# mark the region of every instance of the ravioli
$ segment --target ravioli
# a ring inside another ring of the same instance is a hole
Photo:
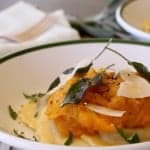
[[[57,129],[55,124],[53,120],[48,119],[48,118],[45,114],[45,110],[46,106],[43,107],[41,111],[42,112],[39,112],[37,117],[35,117],[35,115],[39,109],[38,108],[38,104],[33,102],[27,102],[20,108],[19,113],[19,119],[26,125],[34,130],[35,134],[38,138],[40,142],[54,144],[63,144],[66,139],[66,137],[59,134],[58,129]],[[91,137],[87,135],[84,135],[80,138],[74,138],[73,145],[78,146],[76,145],[85,146],[93,146],[104,145],[108,145],[108,143],[103,141],[99,140],[99,136],[97,136]]]
[[[33,129],[35,133],[39,140],[44,143],[59,144],[64,144],[68,136],[69,132],[73,133],[74,139],[72,145],[89,146],[97,146],[101,145],[105,146],[123,144],[127,143],[117,134],[115,126],[118,126],[124,129],[128,132],[131,133],[135,131],[139,134],[141,140],[146,141],[150,139],[150,135],[148,134],[150,130],[150,109],[150,99],[149,95],[143,98],[130,98],[123,96],[116,95],[120,86],[124,81],[123,77],[119,75],[115,77],[113,72],[106,72],[104,73],[102,81],[100,85],[89,88],[84,94],[82,100],[79,104],[71,104],[67,105],[62,108],[60,106],[67,92],[71,86],[82,78],[92,78],[96,74],[101,72],[103,70],[97,70],[91,69],[85,74],[79,74],[75,75],[70,79],[63,85],[58,89],[48,96],[48,100],[40,99],[37,103],[29,101],[24,104],[20,109],[19,114],[19,119],[23,122],[29,127]],[[87,102],[88,103],[101,106],[111,109],[111,111],[115,110],[122,111],[122,115],[116,117],[111,115],[103,114],[97,112],[86,107]],[[38,115],[36,117],[37,111]]]

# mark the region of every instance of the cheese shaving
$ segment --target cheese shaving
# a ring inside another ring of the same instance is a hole
[[[117,93],[118,96],[122,96],[130,98],[142,98],[149,97],[150,95],[150,83],[149,85],[148,81],[132,72],[127,70],[120,72],[120,75],[123,80],[124,80],[120,85],[118,90]]]
[[[122,117],[126,111],[123,111],[111,109],[106,107],[93,104],[87,104],[86,107],[92,111],[96,112],[96,113],[109,116],[118,117]]]

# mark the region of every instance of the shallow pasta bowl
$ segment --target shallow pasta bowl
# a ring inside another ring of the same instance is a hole
[[[13,130],[16,129],[22,131],[27,135],[33,133],[29,129],[22,124],[18,122],[11,119],[8,112],[8,106],[10,105],[16,110],[26,101],[24,98],[22,93],[31,93],[42,92],[46,91],[49,86],[50,82],[64,70],[67,68],[74,66],[78,62],[84,58],[89,57],[94,57],[97,53],[101,51],[106,44],[108,40],[103,40],[90,40],[74,41],[58,43],[44,45],[28,49],[15,52],[9,52],[1,54],[0,59],[0,99],[0,141],[16,147],[25,149],[48,150],[56,150],[60,149],[65,150],[81,150],[85,149],[90,150],[100,150],[104,149],[113,150],[119,150],[130,149],[135,150],[136,148],[145,150],[150,148],[150,142],[141,143],[137,144],[116,146],[106,147],[94,147],[66,146],[47,144],[40,143],[27,140],[23,139],[13,136]],[[150,44],[132,42],[126,41],[118,41],[114,40],[110,46],[117,50],[130,59],[138,61],[143,63],[147,66],[150,66],[149,56]],[[115,55],[109,52],[105,52],[97,61],[97,66],[106,66],[112,64],[117,64],[114,66],[118,69],[127,67],[126,62],[122,61],[122,59]]]

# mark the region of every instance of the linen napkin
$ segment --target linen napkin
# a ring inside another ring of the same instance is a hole
[[[74,40],[80,39],[80,37],[77,31],[71,27],[65,15],[63,10],[56,10],[55,12],[47,13],[35,7],[28,3],[21,1],[19,1],[13,5],[8,8],[7,8],[0,13],[0,58],[8,53],[31,47],[38,45],[44,44],[45,43],[49,43],[61,41]],[[16,37],[18,38],[16,41]]]

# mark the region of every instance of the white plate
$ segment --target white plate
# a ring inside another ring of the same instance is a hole
[[[81,150],[85,149],[90,150],[100,150],[104,149],[111,150],[116,150],[133,149],[131,150],[141,149],[145,150],[150,149],[150,142],[130,145],[109,147],[104,148],[98,147],[69,147],[39,143],[26,140],[15,137],[11,135],[14,128],[20,129],[25,128],[11,119],[8,113],[8,105],[11,104],[14,109],[18,109],[19,107],[25,100],[22,94],[24,92],[29,93],[42,92],[46,91],[48,87],[51,80],[52,80],[64,70],[69,67],[73,66],[79,61],[86,57],[90,56],[94,56],[106,45],[106,40],[85,40],[83,41],[76,41],[50,44],[43,46],[38,47],[25,50],[15,53],[6,54],[6,56],[0,57],[0,141],[16,147],[26,149],[41,150]],[[143,43],[125,42],[117,41],[111,44],[111,47],[116,49],[120,52],[127,57],[132,60],[140,61],[149,67],[150,63],[149,59],[150,57],[150,48]],[[127,68],[127,65],[124,60],[115,55],[110,52],[106,52],[101,56],[97,62],[98,66],[103,66],[114,63],[117,64],[116,68]]]
[[[150,14],[150,1],[148,0],[133,0],[131,1],[126,1],[119,6],[116,11],[116,19],[119,25],[126,31],[131,34],[136,38],[142,41],[145,41],[150,42],[150,33],[147,33],[141,30],[142,26],[145,21],[149,21],[150,19],[149,12]]]

